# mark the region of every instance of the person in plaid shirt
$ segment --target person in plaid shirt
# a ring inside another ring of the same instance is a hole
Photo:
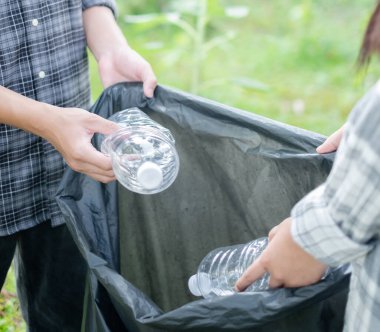
[[[66,165],[99,181],[106,183],[114,180],[110,158],[97,151],[90,143],[94,133],[108,134],[119,128],[116,124],[86,111],[90,105],[90,89],[88,73],[87,47],[91,50],[98,64],[100,76],[104,87],[123,81],[142,81],[145,97],[152,97],[157,82],[151,67],[142,57],[129,47],[114,18],[116,8],[114,0],[20,0],[0,2],[0,241],[0,287],[4,282],[7,272],[14,257],[18,283],[18,293],[24,318],[30,331],[79,331],[81,326],[84,285],[86,266],[69,234],[54,197]]]
[[[236,289],[241,291],[266,272],[270,273],[270,287],[296,287],[308,285],[319,281],[328,266],[337,266],[350,262],[352,267],[349,297],[346,309],[344,331],[355,331],[378,332],[380,327],[380,160],[380,80],[359,102],[351,113],[345,126],[329,138],[317,151],[321,153],[330,152],[339,146],[332,170],[325,183],[318,187],[297,203],[291,212],[291,216],[269,232],[270,243],[259,259],[250,266],[236,284]],[[380,4],[379,1],[370,21],[365,35],[359,60],[363,63],[368,63],[371,53],[380,51]]]

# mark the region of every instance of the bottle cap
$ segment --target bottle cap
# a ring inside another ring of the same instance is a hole
[[[148,162],[143,163],[139,168],[137,172],[137,180],[140,184],[140,185],[146,189],[154,189],[158,188],[161,184],[163,180],[163,174],[161,169],[157,164],[148,161]]]
[[[208,274],[203,272],[201,272],[197,274],[190,277],[188,281],[188,286],[191,293],[195,296],[206,296],[211,293],[212,289],[211,282],[210,278]]]
[[[189,278],[188,283],[188,287],[191,293],[195,296],[202,296],[201,292],[198,286],[197,277],[197,275],[193,275]]]

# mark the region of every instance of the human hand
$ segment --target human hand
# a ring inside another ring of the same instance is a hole
[[[109,134],[119,129],[118,125],[97,115],[78,108],[62,108],[54,107],[52,111],[47,114],[48,119],[44,126],[45,130],[41,135],[45,138],[60,152],[67,163],[73,170],[86,174],[96,180],[105,183],[115,180],[115,177],[112,168],[111,158],[96,150],[91,142],[94,133]]]
[[[157,81],[153,71],[149,63],[141,56],[127,45],[122,46],[111,50],[102,54],[98,61],[100,76],[104,87],[106,88],[116,83],[126,81],[142,81],[143,83],[144,94],[149,98],[153,97],[154,90],[157,84]]]
[[[252,263],[239,279],[235,285],[236,291],[242,291],[255,281],[261,277],[267,272],[270,274],[269,285],[271,288],[284,287],[297,287],[304,286],[318,282],[322,277],[326,270],[326,266],[311,256],[295,243],[291,235],[291,226],[292,220],[289,218],[286,219],[269,233],[269,243],[267,247],[263,252],[259,258]]]
[[[122,31],[118,26],[110,10],[104,6],[94,6],[83,11],[83,19],[85,32],[88,46],[94,55],[98,63],[99,71],[102,83],[105,88],[116,83],[126,81],[138,81],[143,83],[144,94],[149,98],[153,97],[154,90],[157,84],[157,80],[149,63],[141,56],[132,49],[129,46]]]
[[[319,146],[317,147],[316,151],[321,154],[333,152],[337,150],[338,148],[343,135],[344,127],[343,125],[342,127],[335,132],[326,139],[326,141]]]

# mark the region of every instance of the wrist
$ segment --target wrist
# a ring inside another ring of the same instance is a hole
[[[120,44],[113,44],[108,47],[103,48],[105,49],[99,50],[95,55],[94,51],[93,53],[98,64],[103,61],[107,61],[107,62],[115,58],[118,54],[123,54],[128,56],[129,52],[133,52],[133,48],[132,50],[127,43],[122,43],[124,44],[118,43]],[[120,53],[121,49],[124,52]]]
[[[48,104],[41,102],[37,102],[33,107],[32,112],[30,112],[31,116],[28,117],[25,129],[31,132],[36,135],[49,140],[51,135],[55,132],[53,128],[55,123],[60,123],[58,116],[59,114],[59,107]]]

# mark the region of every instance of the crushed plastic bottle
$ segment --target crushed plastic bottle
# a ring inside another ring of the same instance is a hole
[[[206,298],[229,295],[236,293],[234,289],[235,284],[243,273],[259,256],[266,247],[268,243],[268,237],[262,237],[245,244],[223,247],[214,250],[207,254],[201,262],[198,268],[197,274],[190,277],[188,282],[188,286],[191,293],[196,296],[202,296]],[[267,272],[263,277],[256,281],[247,288],[245,292],[254,292],[267,290],[269,287],[269,275]]]
[[[125,187],[134,192],[142,194],[152,194],[160,192],[166,189],[173,183],[177,176],[179,169],[179,158],[175,146],[175,141],[170,131],[153,120],[141,110],[137,108],[131,108],[113,114],[109,119],[119,124],[121,129],[105,137],[101,134],[99,138],[100,150],[111,157],[113,169],[117,180]]]

